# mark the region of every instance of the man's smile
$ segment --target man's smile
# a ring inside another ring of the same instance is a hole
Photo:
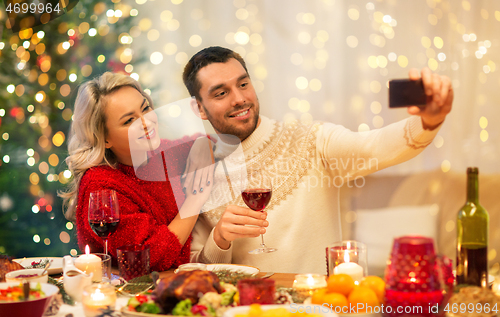
[[[230,118],[243,119],[247,119],[249,117],[250,111],[250,107],[233,113],[230,115],[229,116]]]

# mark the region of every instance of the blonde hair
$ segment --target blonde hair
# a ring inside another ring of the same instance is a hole
[[[129,76],[122,74],[116,74],[107,72],[90,81],[83,83],[80,87],[75,102],[73,118],[68,144],[69,155],[66,159],[66,163],[73,177],[68,186],[67,191],[58,193],[59,196],[63,198],[63,212],[67,219],[74,222],[76,218],[76,210],[79,186],[81,179],[86,171],[92,167],[102,165],[107,165],[114,168],[117,162],[114,154],[110,149],[106,149],[105,144],[107,131],[106,124],[105,110],[107,103],[107,96],[123,87],[132,87],[141,93],[147,100],[150,106],[153,106],[150,96],[143,91],[139,83]]]

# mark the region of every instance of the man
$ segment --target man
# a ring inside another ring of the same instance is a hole
[[[209,47],[195,54],[186,65],[183,76],[184,82],[191,95],[195,96],[201,118],[210,122],[218,134],[230,134],[239,138],[247,164],[256,164],[264,167],[264,175],[273,181],[273,191],[270,204],[263,213],[247,208],[239,195],[235,195],[229,204],[209,210],[201,214],[193,232],[191,258],[193,262],[246,264],[258,267],[262,270],[296,273],[325,273],[325,247],[332,242],[342,240],[340,229],[340,212],[337,207],[339,187],[350,180],[405,161],[415,156],[431,143],[441,124],[451,109],[453,93],[449,78],[433,74],[428,68],[420,71],[428,101],[425,108],[411,107],[407,109],[411,117],[378,130],[360,133],[352,132],[342,126],[329,123],[316,123],[309,126],[296,122],[286,125],[259,115],[260,105],[244,62],[237,53],[223,47]],[[277,252],[254,255],[247,253],[259,246],[261,240],[256,237],[264,233],[268,245],[278,248]],[[410,72],[410,79],[415,80],[419,78],[419,72],[413,68]],[[224,175],[223,167],[217,166],[214,177]],[[217,181],[212,191],[217,192]]]

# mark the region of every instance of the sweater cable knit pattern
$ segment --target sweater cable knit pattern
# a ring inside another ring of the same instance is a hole
[[[271,210],[287,198],[298,185],[301,179],[313,165],[315,161],[315,152],[316,141],[319,124],[308,126],[294,122],[288,125],[274,121],[271,136],[271,142],[259,146],[257,154],[245,162],[249,168],[263,167],[263,176],[268,183],[273,181],[273,190],[272,199],[266,210]],[[232,204],[246,207],[239,192],[231,197],[231,187],[227,183],[228,177],[222,174],[223,168],[216,171],[214,188],[211,196],[204,209],[202,216],[219,220],[227,205]],[[231,176],[229,182],[236,180],[238,183],[240,177],[239,164],[228,164],[228,171]],[[218,206],[212,210],[210,206]],[[225,159],[230,162],[231,158]],[[296,143],[291,146],[291,142]],[[233,196],[237,198],[232,200]]]

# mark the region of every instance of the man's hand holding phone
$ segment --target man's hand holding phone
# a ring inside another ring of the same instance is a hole
[[[417,81],[421,79],[422,84],[420,88],[413,82],[406,82],[398,81],[390,83],[389,96],[389,101],[390,107],[408,106],[408,113],[412,115],[419,115],[422,119],[424,129],[432,130],[439,126],[444,120],[447,114],[451,111],[453,98],[453,90],[451,84],[451,80],[446,76],[441,76],[431,72],[430,68],[425,68],[420,72],[414,68],[409,71],[409,79],[412,81]],[[425,105],[413,105],[405,103],[401,98],[410,98],[416,101],[423,101],[422,90],[422,86],[426,99]],[[406,97],[400,93],[402,88],[409,89]]]

